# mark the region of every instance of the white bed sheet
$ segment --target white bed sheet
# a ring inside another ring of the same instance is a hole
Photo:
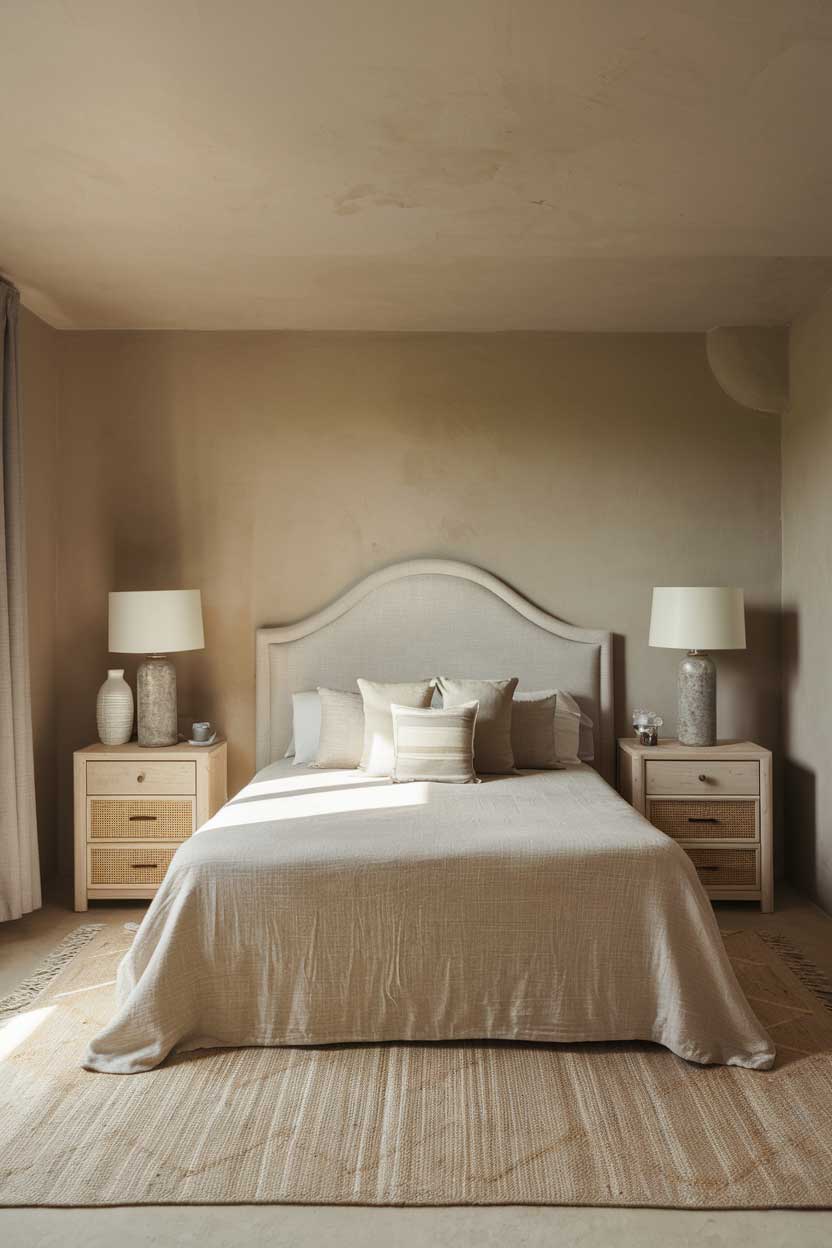
[[[692,1061],[766,1069],[773,1064],[774,1047],[742,994],[724,950],[710,904],[685,853],[632,809],[589,767],[489,778],[476,787],[420,783],[396,785],[352,771],[320,771],[281,761],[267,767],[178,851],[118,973],[115,1018],[91,1043],[83,1063],[89,1070],[128,1073],[150,1070],[173,1051],[223,1046],[486,1038],[531,1041],[653,1041]]]

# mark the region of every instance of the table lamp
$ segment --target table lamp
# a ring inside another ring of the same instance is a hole
[[[688,650],[680,665],[678,677],[678,741],[684,745],[709,746],[716,744],[716,667],[707,650],[745,649],[744,591],[738,587],[655,587],[653,591],[649,646]]]
[[[176,674],[174,664],[165,656],[170,653],[204,648],[204,640],[200,590],[110,592],[109,597],[109,652],[114,653],[146,654],[137,672],[137,721],[139,746],[162,747],[176,744],[178,737]]]

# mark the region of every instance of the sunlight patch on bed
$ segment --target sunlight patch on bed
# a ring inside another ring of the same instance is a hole
[[[389,777],[373,777],[360,770],[325,770],[312,774],[306,773],[255,780],[248,784],[239,796],[251,797],[272,793],[276,795],[296,790],[323,789],[356,785],[390,785]]]
[[[0,1026],[0,1061],[5,1059],[30,1037],[54,1010],[55,1006],[47,1006],[36,1010],[14,1016],[5,1023]]]
[[[265,797],[253,802],[232,803],[224,807],[198,831],[251,824],[270,823],[318,816],[422,806],[428,802],[428,784],[418,782],[404,785],[391,785],[387,783],[377,787],[331,788],[315,792],[307,792],[286,796]]]

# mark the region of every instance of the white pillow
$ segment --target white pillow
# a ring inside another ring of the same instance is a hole
[[[307,765],[315,761],[318,751],[320,737],[321,719],[320,699],[317,691],[306,691],[292,694],[293,714],[293,737],[286,754],[287,758],[294,752],[294,765]]]

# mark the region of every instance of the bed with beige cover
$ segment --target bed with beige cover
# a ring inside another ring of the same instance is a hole
[[[767,1069],[775,1050],[738,987],[709,903],[686,854],[626,804],[612,788],[612,671],[610,634],[569,628],[486,574],[459,564],[419,561],[383,571],[310,620],[258,634],[258,772],[252,782],[179,849],[118,973],[115,1018],[93,1041],[83,1061],[90,1070],[125,1073],[150,1070],[173,1052],[216,1047],[479,1039],[556,1042],[650,1040],[691,1061]],[[561,687],[572,691],[596,725],[596,765],[487,778],[480,785],[396,784],[361,773],[298,767],[281,757],[289,740],[291,692],[323,684],[344,688],[364,672],[383,680],[440,671],[482,675],[519,674],[522,688]]]

